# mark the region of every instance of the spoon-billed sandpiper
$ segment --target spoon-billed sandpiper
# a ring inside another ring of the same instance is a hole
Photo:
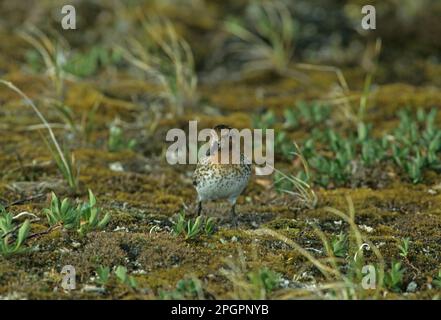
[[[231,160],[236,156],[231,149],[232,145],[231,141],[232,137],[229,132],[231,128],[225,125],[219,125],[213,128],[213,133],[211,146],[206,155],[200,158],[193,176],[193,184],[197,190],[198,198],[198,215],[200,215],[202,210],[202,202],[205,201],[220,199],[227,199],[232,206],[231,209],[232,222],[235,227],[237,223],[235,209],[236,201],[247,185],[251,174],[251,164],[246,160],[242,152],[238,155],[241,159],[236,162]],[[220,159],[225,159],[220,156],[224,151],[228,151],[228,163],[221,163]]]

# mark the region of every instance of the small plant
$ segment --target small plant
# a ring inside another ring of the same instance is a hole
[[[274,127],[275,123],[276,125],[277,119],[275,113],[271,110],[269,110],[259,116],[254,115],[252,119],[253,127],[256,129],[262,129],[262,130],[275,128]]]
[[[408,176],[412,183],[420,183],[423,179],[423,172],[425,168],[436,170],[441,169],[441,163],[439,155],[441,151],[441,131],[436,125],[436,108],[427,113],[420,108],[417,112],[416,117],[406,110],[400,111],[398,115],[400,119],[399,126],[395,129],[392,150],[393,158],[396,164],[401,167]]]
[[[422,172],[422,171],[425,166],[425,158],[421,156],[421,154],[419,150],[418,149],[415,156],[409,159],[405,162],[403,164],[403,168],[411,180],[414,184],[421,182],[423,177]]]
[[[301,77],[298,72],[291,71],[289,67],[294,51],[294,38],[296,29],[296,25],[289,9],[283,1],[273,1],[271,2],[259,2],[251,3],[247,8],[246,14],[247,22],[245,26],[240,20],[232,18],[226,21],[225,25],[227,30],[235,37],[237,41],[234,45],[234,51],[244,63],[243,72],[252,72],[262,70],[271,70],[283,75],[290,75]]]
[[[101,219],[100,208],[96,207],[96,198],[91,190],[89,188],[89,202],[83,205],[80,210],[80,223],[78,231],[81,235],[83,235],[90,231],[103,229],[108,223],[110,220],[110,213],[106,213]]]
[[[299,148],[297,144],[293,141],[293,145],[296,151],[293,152],[293,155],[299,158],[303,167],[299,175],[300,176],[288,175],[279,170],[274,168],[275,172],[274,179],[275,180],[274,185],[276,189],[279,193],[283,192],[297,197],[301,204],[306,207],[312,209],[316,207],[318,199],[317,196],[310,183],[309,165]]]
[[[65,43],[62,38],[55,42],[35,26],[25,31],[20,31],[19,34],[23,39],[30,43],[41,56],[43,60],[48,75],[53,85],[56,96],[55,107],[62,112],[66,112],[66,108],[64,105],[64,101],[66,72],[63,70],[66,63],[66,49]],[[72,190],[77,190],[77,180],[73,168],[75,163],[73,154],[66,147],[62,150],[51,128],[41,113],[31,100],[20,90],[11,83],[1,81],[6,85],[23,97],[27,104],[33,108],[42,122],[49,132],[50,139],[43,138],[60,172],[65,179]],[[72,122],[67,123],[72,126]]]
[[[403,276],[405,271],[406,270],[402,268],[402,266],[400,262],[392,262],[391,267],[391,269],[385,273],[384,279],[384,283],[387,288],[395,292],[400,292],[403,284]]]
[[[186,219],[184,212],[180,212],[177,218],[173,223],[173,227],[172,230],[173,234],[177,236],[183,234],[185,235],[185,240],[192,240],[196,238],[203,233],[207,235],[211,235],[214,231],[215,227],[214,220],[213,218],[208,218],[206,219],[199,215],[196,219]]]
[[[24,248],[23,245],[27,238],[29,233],[30,227],[30,223],[28,219],[22,224],[18,230],[17,237],[15,241],[11,241],[12,235],[15,228],[13,228],[11,223],[12,219],[8,213],[8,216],[0,217],[1,230],[0,237],[0,255],[6,257],[10,256],[14,254],[18,254],[27,251],[27,248]]]
[[[296,107],[300,115],[306,123],[315,124],[317,125],[322,123],[329,118],[331,111],[330,105],[325,105],[318,102],[314,102],[308,103],[304,101],[301,101],[297,103]]]
[[[256,290],[258,292],[264,291],[266,295],[271,292],[280,287],[281,282],[282,278],[280,274],[269,269],[264,267],[254,271],[249,272],[247,276],[252,285]]]
[[[200,280],[196,278],[191,278],[187,279],[182,279],[178,281],[174,290],[170,291],[159,291],[159,295],[161,299],[172,300],[194,299],[196,298],[203,299],[203,292],[202,285]]]
[[[138,285],[136,279],[132,276],[128,275],[127,270],[127,268],[123,266],[118,266],[115,271],[115,274],[118,280],[123,284],[128,286],[133,289],[136,289]]]
[[[214,233],[215,229],[215,222],[213,218],[211,217],[210,217],[206,220],[205,224],[204,231],[206,235],[210,235]]]
[[[52,191],[50,208],[47,208],[43,210],[47,218],[49,225],[53,226],[57,224],[61,224],[65,229],[69,230],[74,229],[78,226],[79,222],[79,209],[73,206],[68,198],[63,199],[61,202],[54,192]]]
[[[360,157],[363,164],[367,167],[371,166],[374,164],[379,162],[385,158],[386,151],[384,145],[384,139],[381,143],[376,140],[372,139],[368,139],[366,140],[361,142],[361,152]]]
[[[274,145],[275,153],[281,156],[285,159],[288,160],[292,160],[293,156],[295,153],[295,146],[292,142],[287,136],[286,132],[282,131],[278,131],[275,136]]]
[[[69,150],[65,145],[64,149],[59,151],[55,144],[50,141],[43,136],[43,140],[44,140],[51,154],[51,155],[57,166],[59,171],[67,182],[69,186],[72,190],[76,190],[78,186],[77,176],[76,176],[74,171],[75,163],[75,158],[73,153],[69,151]]]
[[[33,47],[42,57],[46,71],[54,87],[57,99],[64,102],[64,94],[65,88],[64,84],[66,77],[66,72],[64,71],[64,67],[67,61],[67,44],[61,37],[56,41],[50,38],[40,30],[34,26],[23,31],[17,33],[26,41],[33,46]],[[27,55],[31,58],[34,66],[38,60],[38,56],[34,54]]]
[[[58,224],[62,225],[65,230],[75,230],[81,234],[79,235],[84,235],[89,232],[95,230],[100,230],[106,226],[110,219],[110,213],[106,213],[102,218],[100,212],[100,208],[96,207],[96,199],[92,191],[89,190],[89,202],[75,207],[73,206],[68,198],[65,198],[61,203],[55,193],[52,193],[51,206],[43,210],[51,226]]]
[[[100,67],[106,66],[112,64],[118,63],[121,59],[120,53],[116,50],[112,50],[99,46],[94,46],[86,52],[80,53],[74,53],[66,62],[63,68],[66,72],[79,77],[87,77],[96,74]]]
[[[139,36],[128,39],[127,48],[120,48],[122,55],[127,61],[146,73],[149,78],[159,85],[160,89],[159,96],[165,99],[169,102],[170,106],[175,107],[175,112],[181,116],[184,112],[185,107],[194,105],[197,101],[197,77],[195,69],[193,54],[189,44],[177,32],[172,23],[167,19],[156,16],[146,17],[142,15],[139,17],[140,25],[140,32]]]
[[[404,258],[407,258],[409,252],[409,248],[410,240],[409,238],[405,238],[401,240],[401,242],[398,246],[398,247],[400,251],[399,255]]]
[[[284,117],[285,121],[284,124],[284,128],[289,129],[295,129],[298,127],[299,123],[299,118],[295,109],[291,108],[286,108],[284,111]]]
[[[179,235],[184,232],[187,223],[186,220],[185,214],[182,210],[178,215],[175,221],[173,221],[173,226],[172,231],[175,235]]]
[[[340,233],[339,235],[334,237],[331,241],[332,251],[335,257],[345,258],[348,252],[348,237],[345,233],[341,232]]]
[[[185,237],[186,241],[188,239],[194,239],[200,232],[201,234],[203,223],[203,218],[200,216],[198,216],[194,221],[191,219],[189,219],[186,225],[186,229],[184,229]]]
[[[280,287],[282,282],[282,278],[280,274],[266,267],[264,267],[249,269],[242,251],[239,251],[239,258],[229,258],[225,260],[226,268],[222,268],[221,272],[231,283],[233,287],[231,294],[233,299],[246,300],[261,300],[268,299],[269,294]]]
[[[95,280],[96,283],[102,286],[105,286],[109,280],[110,278],[110,269],[109,267],[105,267],[101,266],[97,268],[96,273],[97,276]]]
[[[322,284],[318,283],[311,289],[315,292],[313,296],[319,296],[323,298],[346,299],[363,299],[367,297],[382,297],[384,280],[384,260],[379,250],[360,230],[355,220],[355,210],[354,205],[350,197],[346,197],[348,205],[348,211],[347,213],[331,207],[325,207],[324,210],[336,216],[346,224],[348,225],[347,237],[348,241],[348,259],[336,259],[331,242],[321,229],[317,227],[314,228],[325,249],[326,256],[319,254],[318,256],[313,253],[283,234],[271,229],[264,228],[259,230],[258,234],[270,236],[282,241],[294,249],[312,264],[326,279]],[[377,258],[375,265],[376,277],[376,284],[375,291],[369,291],[361,284],[365,275],[363,268],[367,263],[365,258],[363,249],[367,248],[372,253],[370,260]],[[287,298],[292,297],[294,298],[305,295],[304,289],[286,289],[292,293],[285,296]],[[306,293],[307,297],[311,297],[309,288]]]
[[[75,175],[73,170],[74,162],[73,153],[70,158],[66,155],[68,154],[67,150],[62,150],[59,144],[51,127],[47,121],[39,110],[30,98],[23,93],[20,89],[10,82],[0,79],[0,82],[18,94],[23,98],[27,105],[31,107],[43,124],[48,131],[50,139],[44,139],[52,156],[58,167],[60,172],[68,183],[69,187],[76,191],[78,182]]]
[[[357,126],[357,137],[354,142],[355,144],[359,146],[361,162],[367,167],[386,159],[387,149],[389,147],[389,143],[386,136],[381,139],[382,140],[370,138],[372,125],[370,124],[366,124],[363,122],[359,122]]]
[[[293,175],[288,175],[276,169],[276,172],[274,176],[274,185],[277,192],[282,193],[286,193],[293,196],[297,197],[301,204],[308,208],[314,208],[317,204],[318,199],[316,194],[310,185],[306,182],[308,178],[297,177]]]
[[[2,235],[2,236],[8,233],[12,232],[14,227],[12,222],[13,220],[13,215],[9,212],[7,212],[5,208],[1,205],[0,206],[0,235]]]
[[[344,185],[350,178],[352,170],[352,164],[356,157],[356,147],[353,139],[349,138],[343,138],[333,130],[327,130],[322,134],[315,133],[315,137],[319,138],[319,143],[325,145],[325,152],[322,154],[309,149],[308,152],[311,156],[309,160],[311,167],[314,171],[314,181],[319,184],[325,187],[332,183],[337,186]],[[310,143],[311,147],[315,143]]]
[[[116,126],[111,126],[109,131],[108,148],[110,152],[117,152],[123,150],[129,149],[133,149],[136,145],[137,141],[134,139],[127,140],[124,138],[122,129]]]

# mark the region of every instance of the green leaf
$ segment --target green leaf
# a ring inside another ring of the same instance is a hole
[[[110,217],[110,213],[106,213],[103,219],[98,223],[97,228],[100,229],[104,228],[107,225],[110,220],[111,216]]]
[[[20,228],[18,234],[15,250],[18,250],[23,243],[27,237],[30,229],[30,224],[29,220],[26,220]]]
[[[62,201],[61,206],[61,215],[67,214],[65,213],[68,212],[68,211],[70,207],[70,203],[68,198],[66,198]]]
[[[123,266],[118,266],[115,271],[115,273],[117,277],[121,282],[125,283],[127,279],[127,268]]]
[[[60,211],[60,205],[59,200],[55,193],[53,192],[50,194],[52,195],[51,206],[52,212],[56,214],[56,216],[60,217],[61,216]]]
[[[89,203],[90,207],[94,207],[96,204],[96,199],[93,193],[90,189],[88,189],[89,197]]]

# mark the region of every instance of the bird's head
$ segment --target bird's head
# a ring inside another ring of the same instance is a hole
[[[215,126],[212,130],[211,136],[211,140],[212,142],[210,148],[207,152],[207,155],[212,154],[213,154],[218,150],[227,145],[229,141],[227,140],[231,139],[231,136],[230,131],[232,128],[226,125],[222,124]],[[231,149],[231,143],[230,141],[229,146]]]

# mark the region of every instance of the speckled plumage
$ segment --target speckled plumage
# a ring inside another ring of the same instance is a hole
[[[235,224],[235,205],[237,199],[247,186],[251,173],[251,165],[246,161],[243,154],[240,155],[240,164],[221,164],[219,160],[219,154],[214,155],[208,154],[200,159],[193,175],[193,185],[195,186],[198,196],[198,214],[200,214],[202,209],[202,202],[220,199],[227,199],[232,206],[233,223]],[[219,126],[223,128],[227,126]]]

